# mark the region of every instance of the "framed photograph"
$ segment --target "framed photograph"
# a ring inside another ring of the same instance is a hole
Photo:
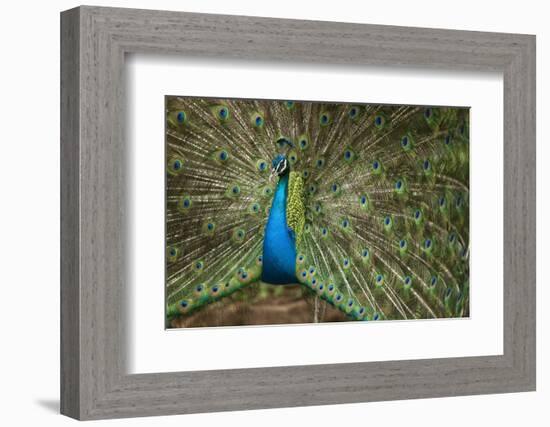
[[[61,218],[61,412],[78,420],[207,412],[535,390],[535,36],[94,7],[83,6],[61,14],[61,126],[62,201]]]

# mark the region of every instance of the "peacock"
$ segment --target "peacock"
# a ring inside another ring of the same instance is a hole
[[[464,317],[469,316],[469,108],[437,106],[383,105],[277,100],[224,99],[166,96],[166,314],[168,328],[178,319],[192,315],[244,289],[256,286],[299,286],[311,299],[336,309],[347,319],[356,321]]]

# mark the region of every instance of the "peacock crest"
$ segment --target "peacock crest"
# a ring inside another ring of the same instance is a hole
[[[316,321],[320,303],[336,308],[350,320],[406,319],[469,316],[469,112],[468,108],[406,106],[258,100],[195,98],[171,96],[166,98],[166,296],[168,324],[251,287],[299,284],[316,305]]]

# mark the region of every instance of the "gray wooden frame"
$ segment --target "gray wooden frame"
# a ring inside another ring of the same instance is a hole
[[[252,409],[535,390],[535,36],[475,32],[156,11],[88,7],[84,6],[61,13],[61,413],[80,419],[93,419]],[[191,56],[286,61],[326,64],[410,66],[457,70],[486,70],[503,72],[504,83],[504,355],[497,356],[437,359],[128,375],[125,369],[126,330],[124,296],[127,273],[125,257],[127,230],[125,223],[125,144],[124,114],[125,102],[124,63],[125,53],[165,53]]]

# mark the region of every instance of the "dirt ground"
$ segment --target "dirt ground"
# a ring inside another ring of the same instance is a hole
[[[310,294],[303,291],[299,285],[293,286],[270,286],[260,290],[252,288],[243,291],[238,295],[230,297],[209,305],[196,312],[173,321],[171,326],[175,328],[195,327],[262,325],[291,324],[321,322],[337,322],[350,320],[343,313]]]

